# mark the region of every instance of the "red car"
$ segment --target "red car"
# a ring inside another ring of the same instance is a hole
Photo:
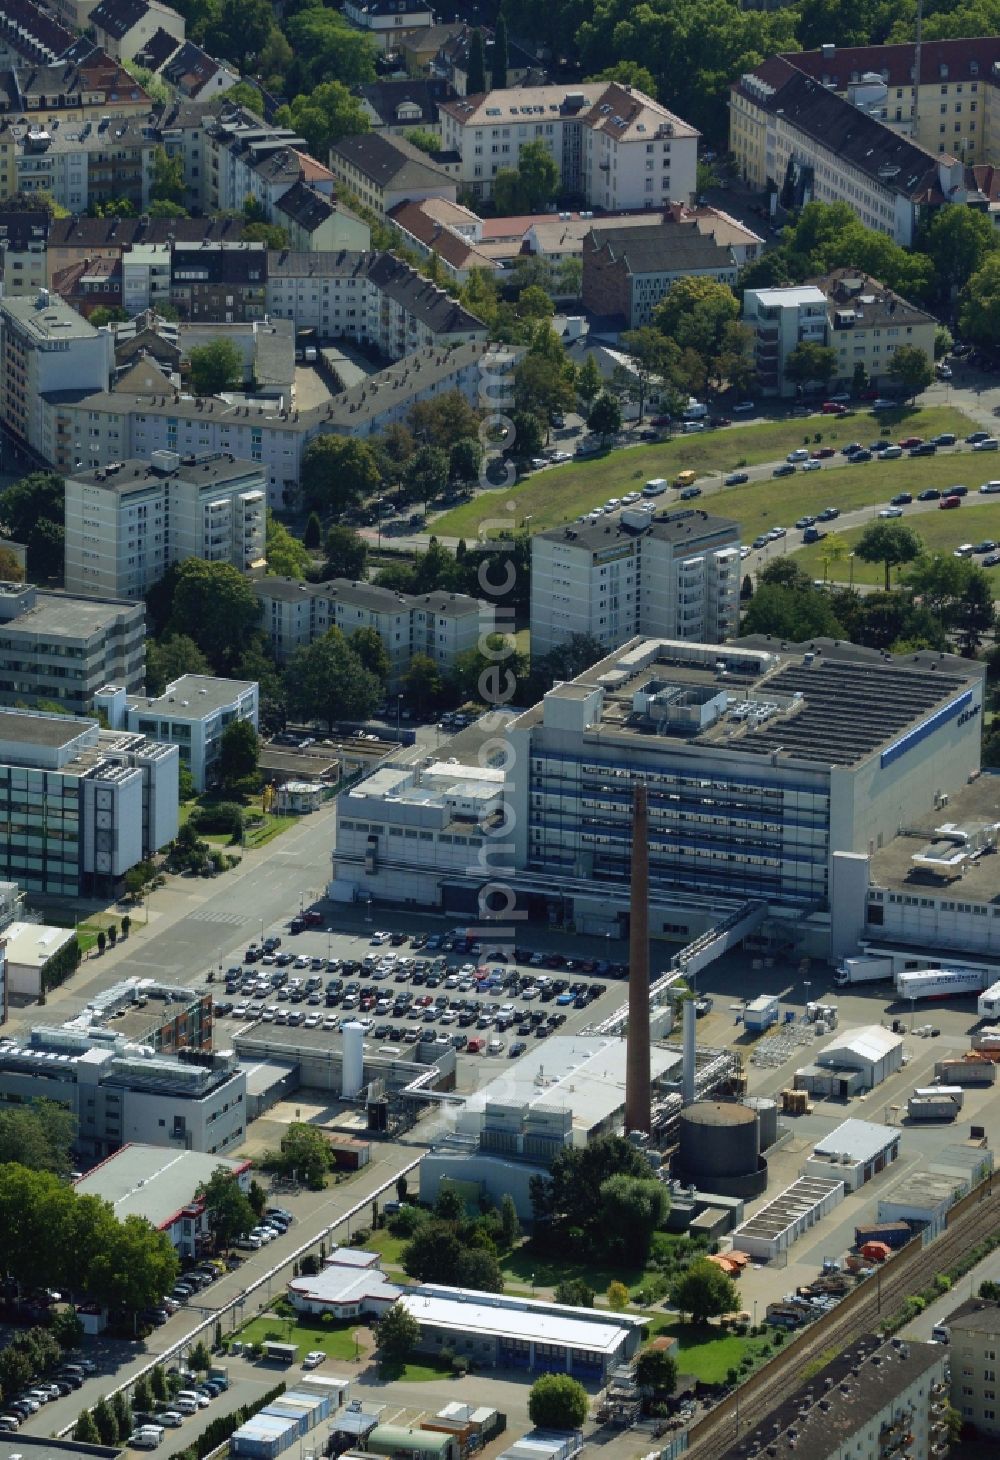
[[[835,456],[835,449],[831,447],[823,447],[813,450],[810,454],[812,459],[820,460],[829,458]]]
[[[846,405],[841,403],[828,401],[823,403],[822,408],[822,414],[839,415],[846,414],[848,409]]]
[[[918,436],[911,436],[903,438],[897,443],[901,448],[906,449],[914,448],[923,444],[923,439]]]
[[[961,505],[962,499],[958,496],[950,495],[941,498],[939,502],[939,509],[943,510],[958,509]]]

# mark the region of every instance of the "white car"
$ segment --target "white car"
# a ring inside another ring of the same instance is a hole
[[[374,946],[380,946],[390,940],[390,934],[386,931],[379,930],[372,933],[370,940],[370,944]]]
[[[740,549],[740,555],[741,561],[745,561],[750,555],[752,550],[749,546],[744,544]]]
[[[304,1021],[303,1027],[311,1029],[318,1027],[321,1023],[320,1016],[316,1014],[308,1014]]]
[[[555,464],[566,462],[572,460],[571,454],[562,450],[558,450],[551,453],[551,461]]]
[[[810,453],[806,447],[796,449],[786,455],[786,461],[791,464],[795,464],[810,460]]]
[[[322,1026],[324,1030],[331,1031],[335,1031],[338,1026],[338,1020],[336,1016],[327,1016],[323,1021]]]
[[[549,463],[548,459],[543,457],[534,457],[530,459],[530,464],[533,469],[539,470],[547,466]]]
[[[982,494],[993,494],[1000,493],[1000,480],[992,480],[983,483],[978,490]]]
[[[155,1421],[158,1426],[180,1427],[183,1422],[183,1416],[177,1411],[168,1409],[163,1411],[157,1412],[154,1417]]]
[[[303,1361],[303,1368],[310,1369],[314,1369],[324,1362],[327,1356],[324,1351],[309,1351]]]
[[[902,517],[904,515],[902,507],[898,506],[889,506],[880,510],[878,516],[883,519],[893,519]]]
[[[787,536],[787,529],[781,526],[777,526],[772,528],[767,535],[769,539],[775,541],[783,538]]]
[[[817,471],[821,469],[822,465],[821,461],[811,458],[803,462],[802,467],[802,471]]]

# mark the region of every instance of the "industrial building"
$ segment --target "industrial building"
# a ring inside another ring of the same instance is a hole
[[[970,1190],[986,1178],[994,1168],[994,1155],[977,1140],[947,1146],[909,1171],[901,1182],[894,1186],[889,1194],[878,1201],[877,1216],[880,1221],[907,1221],[916,1230],[926,1232],[929,1238],[934,1238],[944,1230],[948,1210]]]
[[[130,1143],[222,1154],[242,1144],[246,1130],[246,1081],[233,1053],[203,1055],[183,1050],[172,1056],[136,1044],[123,1033],[98,1027],[90,1029],[70,1026],[33,1028],[26,1043],[4,1040],[0,1045],[0,1102],[30,1103],[43,1098],[62,1104],[72,1113],[77,1127],[76,1145],[85,1156],[101,1160]]]
[[[948,1349],[939,1344],[891,1339],[868,1334],[809,1377],[791,1396],[768,1414],[760,1427],[741,1436],[721,1454],[720,1460],[746,1460],[754,1455],[772,1460],[887,1460],[891,1456],[904,1454],[914,1460],[928,1460],[947,1453]]]
[[[568,682],[555,685],[539,704],[514,718],[506,733],[509,749],[498,787],[505,805],[503,840],[486,837],[471,813],[438,830],[465,839],[446,856],[399,834],[397,783],[343,798],[337,814],[361,825],[338,830],[331,895],[362,902],[372,895],[476,916],[480,893],[503,855],[503,873],[529,917],[593,935],[626,935],[633,787],[643,781],[649,792],[650,933],[687,943],[730,917],[794,912],[789,927],[803,953],[825,955],[840,940],[854,953],[864,921],[830,917],[832,871],[837,853],[857,854],[861,864],[842,868],[838,905],[855,907],[854,883],[866,885],[865,854],[895,837],[900,824],[932,810],[935,794],[962,786],[980,768],[981,667],[955,656],[926,653],[885,657],[857,646],[825,640],[792,648],[762,637],[719,645],[636,638]],[[469,777],[461,761],[449,767],[456,785]]]
[[[803,1165],[802,1176],[818,1176],[843,1181],[847,1192],[853,1192],[889,1167],[898,1158],[901,1134],[897,1129],[858,1119],[847,1119],[815,1144],[812,1154]]]
[[[747,1104],[713,1101],[700,1101],[686,1106],[680,1114],[680,1145],[676,1173],[684,1182],[694,1184],[706,1191],[749,1200],[764,1193],[767,1185],[767,1165],[761,1153],[759,1112]]]
[[[902,1036],[877,1024],[839,1032],[818,1052],[814,1063],[796,1071],[794,1078],[795,1088],[805,1090],[814,1095],[845,1099],[852,1095],[875,1088],[891,1074],[902,1068],[904,1040]]]
[[[129,1144],[96,1166],[74,1184],[78,1195],[95,1196],[109,1203],[120,1221],[131,1215],[146,1219],[158,1230],[166,1233],[181,1258],[195,1258],[211,1248],[213,1238],[203,1199],[197,1191],[220,1168],[227,1171],[245,1192],[249,1187],[253,1162],[228,1159],[191,1150],[172,1151],[161,1146]]]
[[[844,1181],[803,1175],[733,1231],[730,1241],[731,1248],[764,1261],[774,1261],[845,1198]]]

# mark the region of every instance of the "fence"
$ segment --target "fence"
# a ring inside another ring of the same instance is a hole
[[[366,1195],[347,1211],[328,1224],[251,1284],[244,1293],[212,1311],[183,1337],[106,1393],[105,1397],[110,1401],[116,1394],[130,1390],[139,1378],[149,1374],[155,1368],[176,1358],[229,1314],[242,1313],[247,1300],[267,1285],[268,1297],[272,1280],[314,1249],[345,1224],[349,1227],[351,1220],[361,1212],[365,1211],[403,1175],[408,1175],[419,1163],[421,1157],[417,1156],[389,1176],[384,1183]],[[56,1432],[56,1438],[63,1439],[73,1430],[75,1422]]]

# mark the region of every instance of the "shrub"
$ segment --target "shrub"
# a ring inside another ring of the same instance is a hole
[[[468,1358],[464,1356],[456,1356],[453,1361],[452,1366],[453,1373],[460,1378],[469,1372],[470,1362]]]
[[[350,1245],[357,1246],[363,1246],[370,1240],[371,1232],[369,1228],[360,1228],[351,1235],[350,1240]]]

